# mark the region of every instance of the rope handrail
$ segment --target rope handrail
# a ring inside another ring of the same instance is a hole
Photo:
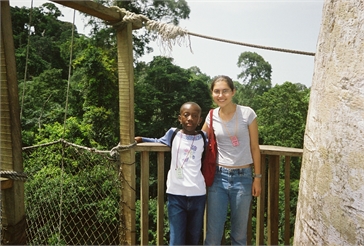
[[[22,181],[26,181],[27,179],[27,174],[20,172],[13,171],[9,170],[1,170],[0,173],[0,177],[8,178],[12,180]]]
[[[190,32],[188,32],[188,34],[194,36],[212,40],[224,42],[244,46],[256,48],[269,50],[283,52],[296,54],[312,56],[316,56],[314,52],[310,52],[294,50],[282,48],[272,47],[260,45],[253,44],[235,41],[224,39],[208,36]]]
[[[113,6],[110,8],[115,8],[123,16],[121,21],[116,23],[109,23],[116,27],[126,22],[130,22],[134,23],[138,26],[144,25],[147,30],[155,32],[159,34],[161,39],[162,43],[166,45],[169,51],[172,51],[172,46],[177,42],[180,46],[186,37],[188,38],[188,46],[193,54],[190,40],[190,36],[194,36],[207,39],[228,43],[233,44],[255,48],[289,53],[298,54],[302,55],[315,56],[315,52],[309,52],[290,49],[280,48],[260,45],[247,43],[225,39],[194,33],[180,27],[171,24],[158,22],[150,19],[143,15],[130,12],[123,8],[119,8],[118,6]]]
[[[111,156],[112,156],[116,153],[114,152],[124,151],[132,148],[136,146],[137,142],[134,142],[128,145],[120,145],[120,143],[109,151],[110,150],[98,150],[94,148],[87,147],[75,144],[67,141],[63,139],[59,139],[59,140],[32,146],[23,147],[22,150],[28,150],[37,148],[42,147],[53,145],[60,143],[70,146],[85,150],[89,152],[101,154],[108,154]]]

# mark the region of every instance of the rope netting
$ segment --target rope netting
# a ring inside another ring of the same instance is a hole
[[[128,185],[123,178],[123,174],[120,168],[119,152],[134,147],[135,143],[125,146],[118,145],[110,151],[100,151],[60,140],[54,142],[31,147],[23,148],[23,157],[24,173],[17,173],[13,171],[1,171],[0,176],[15,180],[24,181],[27,230],[26,228],[27,245],[118,245],[123,244],[123,234],[127,229],[123,220],[123,206],[122,195],[123,185]],[[225,42],[257,48],[314,56],[314,53],[255,45],[215,38],[194,33],[176,26],[151,20],[142,15],[138,15],[116,7],[112,7],[118,9],[124,16],[120,22],[112,25],[116,26],[126,22],[135,22],[145,26],[147,30],[157,32],[161,48],[170,53],[173,45],[185,43],[187,38],[191,53],[190,35]],[[66,106],[64,119],[66,122],[67,110]],[[71,47],[70,64],[72,55],[72,45]],[[69,78],[71,74],[71,66],[70,66]]]
[[[99,151],[69,143],[62,140],[51,143],[32,147],[23,148],[24,172],[28,175],[25,184],[25,198],[27,227],[26,232],[28,244],[33,245],[111,245],[120,245],[120,232],[124,231],[120,207],[122,185],[121,172],[117,158],[109,155],[110,151]]]

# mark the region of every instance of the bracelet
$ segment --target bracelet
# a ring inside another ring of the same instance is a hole
[[[254,174],[253,177],[256,178],[262,178],[262,174]]]

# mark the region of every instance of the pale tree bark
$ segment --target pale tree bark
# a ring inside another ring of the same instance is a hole
[[[364,0],[325,0],[323,10],[323,16],[321,28],[318,40],[313,80],[304,143],[304,150],[296,218],[294,241],[294,245],[364,245]]]

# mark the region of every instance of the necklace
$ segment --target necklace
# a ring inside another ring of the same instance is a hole
[[[186,158],[184,158],[182,163],[181,166],[178,166],[179,158],[178,158],[180,150],[180,146],[182,141],[182,136],[183,138],[182,132],[180,132],[180,139],[177,152],[176,159],[176,166],[175,170],[177,171],[177,176],[179,179],[183,179],[183,167],[186,162],[189,158],[190,153],[194,143],[195,139],[195,135],[193,136],[193,140],[189,148],[188,152],[186,156]]]
[[[225,130],[227,133],[232,143],[232,144],[234,147],[239,146],[239,142],[237,136],[236,137],[237,133],[238,127],[237,111],[235,111],[235,113],[233,117],[235,117],[235,124],[234,135],[231,135],[227,127],[227,123],[225,123],[222,119],[221,122],[222,120],[222,125]]]

